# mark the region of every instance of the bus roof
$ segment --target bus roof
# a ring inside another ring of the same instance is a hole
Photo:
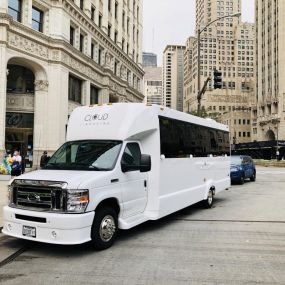
[[[127,140],[136,139],[158,130],[159,126],[158,116],[161,116],[192,123],[228,132],[229,131],[228,126],[218,123],[213,120],[205,119],[160,106],[156,105],[147,105],[143,103],[116,103],[112,104],[109,104],[79,107],[74,110],[71,115],[69,120],[67,132],[67,141],[87,139]]]

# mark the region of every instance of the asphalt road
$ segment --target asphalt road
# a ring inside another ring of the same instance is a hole
[[[94,252],[87,246],[58,246],[27,242],[0,235],[0,278],[0,284],[173,284],[215,284],[219,285],[238,284],[285,284],[285,209],[284,205],[285,197],[285,169],[271,168],[258,168],[256,182],[248,182],[241,186],[235,185],[228,191],[223,192],[216,196],[214,207],[206,210],[197,205],[192,206],[159,221],[149,222],[127,231],[121,231],[118,240],[112,248],[101,252]],[[10,263],[4,264],[1,261],[19,249],[24,249]]]

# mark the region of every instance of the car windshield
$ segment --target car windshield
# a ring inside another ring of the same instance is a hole
[[[60,147],[51,158],[43,169],[79,170],[100,171],[109,171],[114,168],[122,145],[122,141],[100,140],[85,140],[79,141],[67,142]]]
[[[241,157],[239,156],[231,156],[231,164],[234,165],[240,165],[242,161]]]

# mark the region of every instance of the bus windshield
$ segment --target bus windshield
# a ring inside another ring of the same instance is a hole
[[[112,170],[115,166],[122,145],[122,141],[102,140],[84,140],[80,141],[67,142],[60,147],[51,158],[43,169],[78,170],[101,171],[108,171]]]

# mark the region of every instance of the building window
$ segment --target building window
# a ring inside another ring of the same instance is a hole
[[[32,7],[32,28],[37,31],[42,32],[43,32],[43,12],[38,9],[34,7]]]
[[[91,43],[91,58],[94,59],[94,51],[95,47],[94,43]]]
[[[112,27],[109,23],[108,28],[108,36],[111,37],[111,31]]]
[[[102,27],[102,14],[99,14],[98,23],[98,25],[101,29]]]
[[[118,32],[116,31],[115,30],[114,38],[114,42],[117,43],[118,36]]]
[[[21,22],[21,16],[22,10],[21,12],[22,5],[21,0],[9,0],[8,5],[8,12],[11,17],[12,15],[13,20],[20,22]]]
[[[118,69],[118,63],[119,62],[115,61],[114,66],[114,74],[117,75]]]
[[[115,2],[115,18],[117,21],[118,15],[118,2]]]
[[[35,79],[34,75],[32,71],[24,67],[16,65],[8,65],[8,70],[9,72],[7,78],[7,93],[22,93],[20,94],[27,93],[34,93],[34,83]]]
[[[93,5],[91,8],[91,20],[93,20],[94,22],[95,16],[95,8]]]
[[[98,53],[98,64],[101,65],[102,63],[102,51],[103,53],[102,48],[99,48]]]
[[[111,2],[113,1],[109,0],[108,1],[108,11],[111,12],[111,8],[112,4]]]
[[[81,99],[82,85],[82,81],[79,79],[71,75],[69,77],[69,88],[68,99],[71,101],[73,101],[81,104]]]
[[[84,0],[80,0],[80,9],[83,10],[84,8]]]
[[[82,34],[80,34],[80,51],[83,52],[84,44],[84,35]]]
[[[70,44],[74,46],[74,38],[75,30],[71,25],[70,27]]]
[[[122,17],[122,26],[125,31],[125,13],[123,10]]]
[[[90,87],[90,103],[91,105],[98,104],[99,102],[99,89],[92,85]]]
[[[129,30],[130,20],[128,17],[127,22],[127,34],[129,34]]]

